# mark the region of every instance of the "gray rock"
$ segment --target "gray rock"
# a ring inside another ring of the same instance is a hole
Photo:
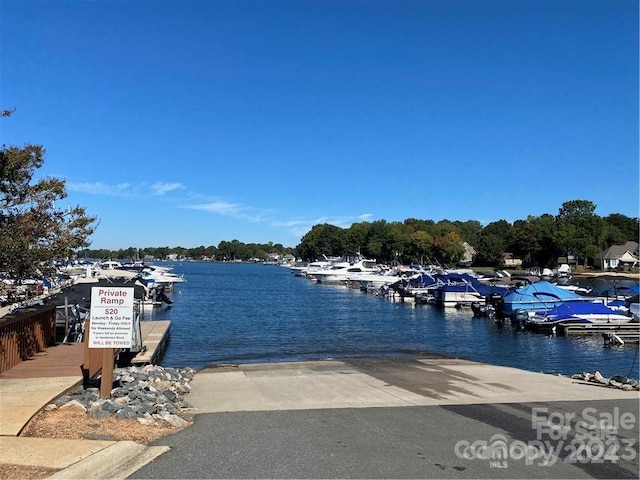
[[[188,422],[182,418],[176,415],[172,414],[168,414],[162,419],[171,425],[178,428],[182,428],[186,426]]]
[[[67,395],[63,395],[55,401],[55,404],[59,406],[60,406],[67,403],[71,401],[72,399],[71,397]]]
[[[69,395],[62,396],[45,408],[52,410],[63,406],[83,408],[92,418],[99,419],[114,415],[118,418],[136,418],[142,423],[163,426],[168,423],[166,418],[180,417],[182,422],[172,420],[176,424],[182,424],[193,420],[193,416],[182,411],[191,406],[184,399],[184,394],[190,391],[189,381],[193,378],[196,370],[166,368],[150,365],[142,367],[131,367],[114,369],[114,379],[117,386],[111,390],[110,398],[99,398],[99,389],[95,388],[79,389]]]
[[[136,410],[132,408],[133,407],[127,405],[118,411],[115,416],[120,419],[129,419],[136,418],[137,414]]]
[[[87,408],[80,402],[76,400],[70,400],[69,402],[64,404],[59,407],[61,409],[67,408],[71,408],[73,407],[81,409],[81,410],[86,412]]]
[[[192,422],[193,420],[193,414],[192,414],[185,412],[181,412],[179,416],[188,422]]]
[[[155,419],[149,415],[150,416],[139,416],[137,419],[137,421],[143,425],[151,425],[155,423]]]
[[[111,416],[111,412],[107,411],[108,410],[96,409],[90,409],[86,412],[93,418],[98,419],[103,419],[107,418]]]
[[[162,395],[169,401],[175,401],[177,397],[176,393],[170,390],[164,390],[163,392],[162,390]]]
[[[622,388],[623,384],[615,380],[611,379],[609,382],[609,385],[618,388]]]
[[[101,409],[111,413],[115,413],[116,412],[123,407],[122,406],[122,405],[110,399],[106,399],[106,401],[102,404]]]

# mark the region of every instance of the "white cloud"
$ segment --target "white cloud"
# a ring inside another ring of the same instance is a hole
[[[368,212],[367,214],[362,214],[356,217],[352,216],[334,217],[329,217],[325,216],[312,219],[296,219],[277,221],[271,222],[272,226],[288,228],[290,233],[293,235],[301,237],[310,231],[313,226],[321,224],[330,224],[342,228],[349,228],[354,223],[361,221],[367,221],[374,216]]]
[[[241,204],[225,202],[226,201],[216,201],[207,203],[191,205],[187,207],[191,209],[200,210],[218,214],[232,216],[236,216],[240,214],[247,207],[243,207]]]
[[[322,217],[314,220],[308,219],[296,219],[280,221],[273,221],[271,225],[278,227],[294,227],[305,226],[313,225],[321,223],[326,223],[326,217]]]
[[[69,191],[85,193],[97,195],[122,196],[130,196],[134,194],[132,186],[130,183],[124,183],[111,185],[100,182],[88,183],[90,182],[67,182],[66,185]]]
[[[173,182],[175,183],[160,182],[156,182],[151,186],[154,195],[163,195],[168,192],[176,190],[186,188],[181,183]]]

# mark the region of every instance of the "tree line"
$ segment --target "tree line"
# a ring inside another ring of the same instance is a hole
[[[292,248],[270,242],[266,244],[246,244],[236,240],[221,242],[216,246],[190,248],[178,247],[163,247],[131,248],[123,250],[81,250],[79,255],[94,258],[118,258],[122,259],[147,258],[163,259],[173,254],[180,258],[205,259],[224,261],[243,260],[266,260],[269,254],[285,255],[290,254],[304,261],[318,260],[326,256],[338,256],[347,253],[358,253],[383,263],[457,265],[465,258],[464,241],[475,250],[474,265],[500,267],[504,265],[504,254],[509,253],[523,261],[523,266],[555,267],[559,257],[574,258],[576,264],[587,266],[596,255],[612,245],[632,241],[639,242],[639,219],[617,213],[602,217],[595,214],[596,204],[587,200],[572,200],[562,204],[556,215],[531,216],[511,223],[501,219],[483,226],[476,220],[462,221],[407,219],[402,222],[379,221],[354,223],[348,229],[325,223],[313,226],[296,247]]]
[[[301,258],[309,259],[316,258],[323,253],[331,255],[346,251],[358,251],[364,255],[385,262],[453,265],[459,264],[463,260],[465,252],[464,241],[477,252],[473,261],[475,265],[500,267],[504,265],[504,254],[509,253],[523,261],[523,266],[555,267],[559,257],[574,257],[576,264],[587,266],[595,256],[610,246],[631,241],[639,242],[639,220],[617,213],[602,217],[595,214],[596,204],[587,200],[572,200],[562,204],[556,215],[529,216],[525,219],[511,223],[505,220],[499,220],[483,226],[476,220],[460,221],[407,219],[403,222],[392,222],[380,221],[356,223],[346,230],[327,224],[314,226],[302,239],[296,250]]]
[[[227,261],[248,261],[255,260],[266,261],[270,254],[281,255],[290,254],[295,256],[295,248],[285,247],[281,244],[270,242],[263,244],[252,243],[246,244],[235,239],[231,241],[221,241],[218,245],[202,246],[187,248],[179,246],[173,247],[148,247],[142,248],[130,247],[126,249],[111,250],[107,249],[83,249],[77,252],[77,258],[134,260],[155,259],[163,260],[175,256],[180,259]]]

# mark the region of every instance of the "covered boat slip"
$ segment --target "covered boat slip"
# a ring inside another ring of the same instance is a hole
[[[547,281],[543,280],[511,291],[504,295],[500,307],[501,313],[507,316],[513,316],[519,310],[531,311],[551,309],[560,304],[566,302],[593,302],[593,298],[585,297],[557,286]]]
[[[640,276],[623,272],[619,274],[608,272],[603,273],[577,274],[572,275],[572,281],[580,285],[589,286],[601,296],[613,298],[626,297],[640,293]]]
[[[559,326],[563,329],[568,326],[579,325],[594,327],[604,325],[609,326],[626,324],[632,322],[633,318],[626,314],[614,310],[599,302],[570,302],[562,303],[548,310],[541,310],[530,312],[525,324],[525,327],[532,330],[549,330]],[[636,325],[640,326],[636,321]]]
[[[591,320],[593,322],[598,321],[612,323],[617,321],[625,323],[633,319],[631,317],[616,311],[597,301],[589,302],[566,302],[558,305],[549,310],[541,310],[535,311],[532,317],[543,317],[550,321],[558,321],[571,320],[577,317],[585,320],[579,323],[586,323]]]
[[[607,335],[611,338],[620,339],[619,333],[632,342],[640,337],[640,323],[634,318],[625,302],[630,300],[629,296],[604,297],[584,296],[546,281],[540,281],[511,291],[504,296],[499,307],[502,315],[509,317],[521,326],[529,330],[560,335]],[[637,289],[637,283],[629,283],[629,277],[618,277],[616,290],[624,292],[628,295]],[[622,345],[626,343],[621,340],[607,343]],[[616,302],[622,302],[623,306],[617,306]],[[621,281],[626,281],[626,285],[622,285]]]

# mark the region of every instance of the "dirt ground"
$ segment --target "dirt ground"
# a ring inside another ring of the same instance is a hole
[[[40,411],[26,426],[19,436],[28,437],[69,439],[110,440],[130,440],[142,444],[147,444],[166,435],[177,432],[178,428],[170,426],[158,427],[151,425],[143,425],[134,419],[118,419],[114,417],[98,420],[94,419],[80,409],[72,408],[58,409],[48,412]],[[20,465],[0,464],[0,479],[15,480],[21,479],[32,480],[45,479],[53,474],[58,470],[44,467],[27,467]]]

